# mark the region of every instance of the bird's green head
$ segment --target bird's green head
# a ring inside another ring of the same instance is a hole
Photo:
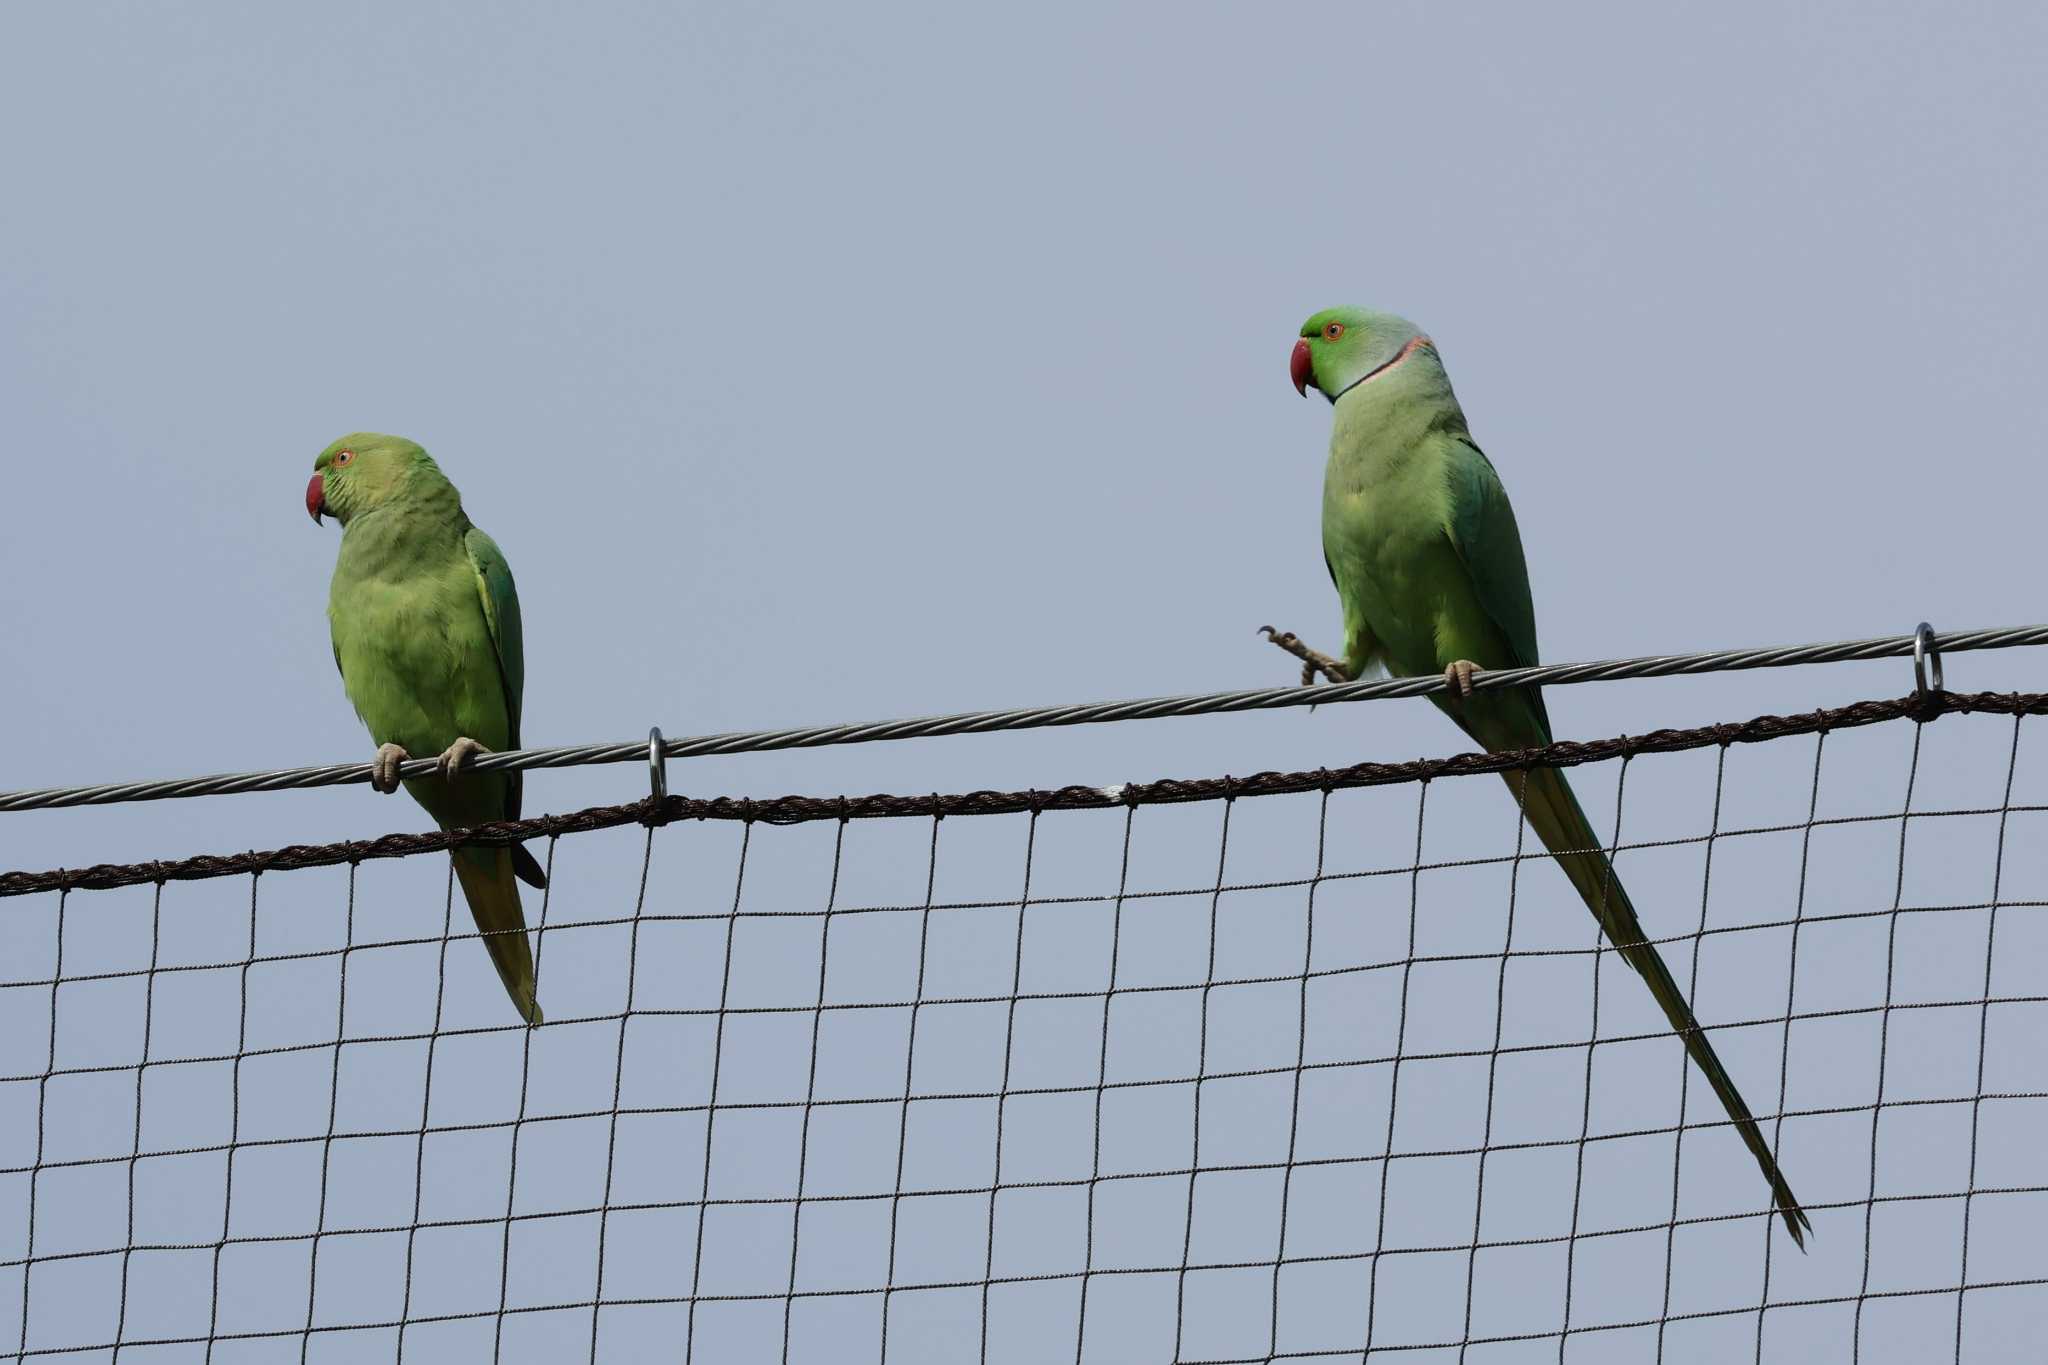
[[[1313,315],[1303,325],[1290,357],[1290,377],[1301,394],[1312,384],[1333,403],[1345,392],[1395,369],[1419,353],[1434,359],[1434,344],[1412,323],[1395,315],[1354,306],[1328,308]]]
[[[345,525],[354,517],[381,506],[401,490],[414,472],[433,463],[419,444],[400,437],[360,431],[340,438],[324,449],[314,462],[315,472],[306,490],[306,507],[317,523],[325,512]]]

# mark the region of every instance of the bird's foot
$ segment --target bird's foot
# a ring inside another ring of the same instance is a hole
[[[387,795],[396,792],[400,783],[399,766],[410,759],[409,752],[395,743],[385,743],[379,747],[372,761],[371,784],[376,791]]]
[[[1473,678],[1476,666],[1470,661],[1460,659],[1448,665],[1444,673],[1445,680],[1450,693],[1454,699],[1461,700],[1471,697],[1474,691]]]
[[[1270,642],[1303,662],[1301,682],[1304,686],[1313,685],[1319,672],[1333,684],[1352,681],[1348,671],[1341,662],[1308,646],[1292,632],[1277,632],[1272,626],[1261,626],[1258,631],[1267,636]]]
[[[437,770],[442,779],[451,781],[460,776],[468,765],[477,755],[491,752],[474,739],[464,736],[456,739],[437,759]]]

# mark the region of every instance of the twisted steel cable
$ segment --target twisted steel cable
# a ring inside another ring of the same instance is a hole
[[[1245,711],[1422,696],[1446,690],[1443,676],[1428,675],[1307,687],[1297,685],[1191,695],[962,713],[951,715],[678,738],[660,743],[661,757],[678,758]],[[1913,656],[1916,634],[1847,641],[1643,657],[1474,672],[1474,690],[1525,685],[1556,685]],[[369,782],[371,764],[355,762],[275,770],[0,793],[0,812],[284,790]],[[471,771],[519,770],[645,761],[653,757],[645,740],[505,751],[477,757]],[[2048,644],[2048,624],[1934,634],[1931,644],[1941,654]],[[433,758],[409,760],[398,769],[403,778],[424,778],[436,772]]]

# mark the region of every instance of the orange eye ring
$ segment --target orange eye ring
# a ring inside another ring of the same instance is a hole
[[[1344,323],[1333,321],[1324,326],[1323,335],[1326,340],[1334,341],[1339,339],[1344,334],[1345,328]]]
[[[354,451],[344,449],[335,455],[331,463],[334,468],[342,467],[353,461]]]

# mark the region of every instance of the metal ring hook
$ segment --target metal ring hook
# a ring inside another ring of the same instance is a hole
[[[666,772],[665,742],[662,733],[657,726],[649,730],[648,749],[650,792],[651,796],[650,823],[658,821],[669,794]]]
[[[1916,626],[1913,639],[1913,656],[1916,696],[1924,700],[1930,693],[1927,680],[1928,666],[1931,662],[1933,680],[1932,691],[1938,693],[1945,690],[1942,661],[1932,626],[1925,621]]]

